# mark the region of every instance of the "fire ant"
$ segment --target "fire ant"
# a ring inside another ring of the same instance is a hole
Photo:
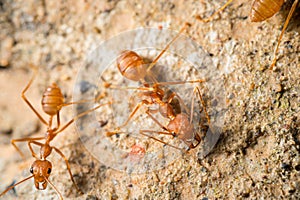
[[[261,22],[271,17],[279,11],[282,6],[284,2],[284,0],[253,0],[249,16],[252,23],[253,22]],[[295,0],[290,10],[283,27],[280,35],[278,39],[276,47],[273,54],[273,59],[270,68],[272,70],[276,63],[277,59],[276,55],[278,52],[280,43],[282,39],[284,33],[295,10],[298,2],[298,0]],[[228,0],[225,4],[209,17],[204,19],[202,19],[198,14],[197,19],[203,22],[208,22],[212,20],[216,15],[224,10],[233,0]]]
[[[124,88],[127,89],[134,89],[142,92],[138,94],[144,97],[135,107],[125,122],[120,126],[115,129],[115,131],[107,132],[107,136],[111,136],[120,133],[120,129],[126,126],[136,113],[142,106],[147,106],[146,114],[165,131],[140,130],[139,133],[150,138],[180,150],[183,149],[167,143],[145,133],[155,133],[177,137],[187,145],[189,149],[195,148],[201,141],[200,135],[196,132],[192,123],[193,117],[193,108],[194,96],[193,94],[192,105],[190,112],[186,107],[181,98],[175,91],[168,95],[167,90],[161,86],[191,83],[201,83],[205,81],[200,79],[196,80],[174,82],[158,82],[153,75],[151,70],[161,57],[167,50],[170,46],[190,24],[186,24],[180,31],[166,46],[150,64],[148,67],[143,58],[133,51],[127,50],[123,51],[117,59],[117,66],[121,74],[126,78],[135,82],[140,81],[143,85],[143,87],[133,88]],[[166,118],[170,121],[167,126],[164,126],[150,113],[158,111],[162,117]],[[181,112],[176,114],[176,107],[172,104],[175,97],[189,114],[191,111],[190,115]],[[195,87],[193,93],[197,92],[200,98],[208,123],[210,122],[199,87]],[[105,83],[105,87],[119,89],[119,87],[109,84],[101,77]],[[159,109],[151,109],[148,107],[153,105],[157,105]],[[153,84],[146,80],[146,77],[152,80]],[[194,141],[198,142],[194,145]]]
[[[105,104],[98,105],[91,109],[81,113],[76,116],[67,122],[65,125],[61,126],[60,121],[60,110],[64,107],[69,105],[87,102],[91,102],[92,100],[86,100],[75,102],[64,103],[64,98],[60,88],[54,83],[46,88],[41,101],[43,111],[49,116],[48,123],[33,106],[30,102],[25,95],[32,83],[37,73],[37,70],[35,66],[31,65],[31,68],[34,68],[34,74],[22,92],[22,98],[31,109],[34,112],[41,122],[47,126],[47,130],[44,137],[27,138],[15,139],[11,140],[12,145],[13,145],[23,158],[25,161],[25,156],[17,146],[16,143],[19,142],[27,142],[32,155],[36,159],[33,163],[30,169],[32,175],[14,184],[1,193],[0,196],[2,196],[7,192],[12,189],[16,186],[34,177],[34,182],[36,189],[41,190],[46,189],[48,183],[54,189],[59,197],[59,199],[63,199],[61,194],[51,181],[49,179],[52,170],[52,166],[51,162],[46,159],[51,153],[53,149],[58,154],[64,159],[71,179],[78,192],[82,194],[82,192],[77,185],[74,180],[70,167],[68,160],[65,156],[59,149],[55,147],[50,145],[50,143],[58,134],[62,132],[68,127],[76,120],[81,117],[97,109]],[[33,149],[32,144],[36,145],[40,147],[40,154],[35,153]],[[56,127],[52,127],[53,117],[56,116]],[[45,143],[37,142],[44,139]],[[100,96],[93,100],[96,102],[100,97]]]

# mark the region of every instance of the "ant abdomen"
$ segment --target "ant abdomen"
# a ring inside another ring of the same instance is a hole
[[[277,1],[271,0],[254,0],[253,2],[251,11],[250,16],[250,20],[253,22],[260,22],[265,20],[271,17],[280,10],[281,7],[284,2],[284,0],[275,0]]]
[[[42,107],[45,113],[46,113],[51,116],[56,115],[61,108],[64,102],[64,98],[62,93],[59,87],[54,83],[50,86],[48,86],[43,94],[42,103]]]
[[[138,81],[143,80],[146,75],[147,71],[147,67],[144,62],[142,58],[136,53],[133,51],[126,50],[121,53],[117,60],[117,66],[122,75],[128,79],[135,81]]]

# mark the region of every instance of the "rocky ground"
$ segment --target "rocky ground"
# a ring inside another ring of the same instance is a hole
[[[124,31],[128,31],[140,27],[168,28],[178,31],[186,21],[192,25],[183,34],[193,39],[206,51],[217,71],[222,74],[225,93],[226,110],[218,143],[206,158],[199,158],[199,149],[194,149],[163,168],[142,174],[134,174],[116,170],[95,158],[85,147],[79,137],[78,127],[72,126],[54,139],[53,145],[60,148],[69,160],[76,181],[84,194],[78,194],[69,177],[63,159],[53,153],[49,159],[53,165],[51,180],[66,199],[243,199],[300,199],[300,131],[299,127],[300,123],[300,74],[299,5],[283,38],[278,55],[278,62],[273,70],[268,69],[279,34],[292,2],[286,3],[276,15],[268,20],[260,23],[251,23],[247,17],[252,4],[247,0],[236,1],[210,23],[203,23],[196,19],[198,15],[205,17],[221,6],[224,1],[182,1],[82,1],[6,1],[0,1],[0,84],[1,88],[0,97],[0,192],[9,185],[29,175],[29,168],[33,161],[26,144],[20,144],[20,148],[26,152],[26,161],[22,160],[10,143],[11,138],[33,137],[44,134],[45,127],[21,99],[21,92],[33,74],[30,64],[40,67],[34,82],[27,95],[34,106],[41,112],[40,103],[41,96],[46,86],[55,81],[60,86],[67,101],[71,101],[78,71],[83,66],[88,53],[96,48],[104,41]],[[58,199],[55,192],[50,186],[44,191],[36,191],[32,179],[20,185],[3,197],[5,199]],[[62,110],[62,121],[65,122],[75,114],[72,107]]]

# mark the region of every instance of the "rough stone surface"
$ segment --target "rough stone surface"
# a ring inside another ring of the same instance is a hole
[[[251,23],[247,17],[252,4],[245,0],[235,2],[208,24],[196,20],[196,15],[208,16],[225,2],[221,1],[139,1],[135,0],[131,1],[38,1],[34,0],[22,1],[9,1],[5,0],[0,2],[0,106],[1,110],[0,123],[0,191],[4,190],[8,185],[29,175],[29,170],[32,160],[26,144],[20,144],[20,148],[25,152],[26,162],[22,160],[10,143],[10,139],[42,135],[45,129],[34,114],[22,100],[20,96],[23,89],[33,73],[28,64],[39,66],[39,70],[35,80],[27,95],[34,106],[41,112],[40,103],[41,95],[47,85],[55,82],[60,86],[68,102],[71,100],[76,74],[83,63],[88,52],[94,49],[103,41],[121,32],[139,27],[161,27],[179,30],[186,21],[193,25],[184,33],[201,45],[211,56],[214,63],[223,74],[226,92],[227,110],[220,140],[212,152],[204,159],[197,159],[197,148],[188,154],[161,170],[139,175],[128,174],[111,169],[100,163],[89,154],[79,140],[74,125],[58,136],[52,144],[61,149],[69,160],[75,180],[83,191],[83,195],[77,193],[69,177],[63,159],[53,153],[51,160],[53,167],[51,179],[65,199],[222,199],[300,199],[300,78],[299,5],[288,29],[284,35],[278,55],[278,61],[273,71],[268,69],[281,28],[287,15],[290,4],[284,5],[281,11],[267,21],[259,23]],[[37,191],[31,179],[5,195],[4,199],[59,199],[51,186],[44,191]],[[66,108],[62,113],[62,121],[65,122],[73,116],[72,108]]]

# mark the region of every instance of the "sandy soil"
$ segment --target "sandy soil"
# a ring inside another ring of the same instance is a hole
[[[78,71],[84,64],[88,54],[103,42],[120,33],[140,27],[168,28],[178,31],[186,21],[192,25],[183,34],[193,39],[207,52],[215,68],[222,76],[225,91],[226,109],[218,143],[206,158],[200,158],[199,148],[193,149],[162,169],[140,174],[134,174],[116,170],[92,156],[79,138],[78,129],[74,124],[56,138],[52,144],[60,148],[69,160],[76,181],[84,194],[78,194],[69,177],[63,159],[53,153],[49,159],[54,164],[51,179],[65,199],[247,199],[300,199],[300,128],[300,78],[299,5],[280,47],[277,64],[273,71],[268,70],[279,33],[290,7],[289,2],[273,17],[263,23],[251,23],[247,17],[252,3],[245,0],[236,1],[214,20],[204,24],[196,19],[197,15],[208,16],[225,2],[221,1],[137,1],[65,1],[53,2],[27,0],[29,1],[0,1],[0,89],[0,106],[1,110],[0,123],[0,192],[14,182],[28,176],[30,166],[33,160],[26,144],[20,144],[20,148],[25,152],[26,158],[24,162],[10,143],[10,139],[43,135],[45,128],[21,98],[21,92],[34,73],[29,67],[30,63],[40,67],[34,82],[27,95],[34,106],[42,113],[40,103],[42,93],[49,84],[55,82],[60,86],[67,101],[71,101]],[[6,194],[2,199],[59,199],[51,186],[44,191],[36,191],[32,179],[20,185],[14,190]],[[74,116],[74,109],[70,107],[62,111],[62,124]]]

